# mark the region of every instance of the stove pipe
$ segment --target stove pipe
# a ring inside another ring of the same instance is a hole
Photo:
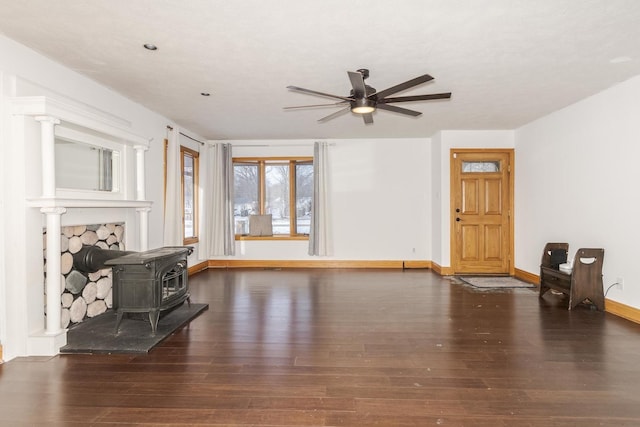
[[[83,245],[82,249],[73,255],[73,265],[76,270],[85,273],[90,273],[105,268],[105,262],[109,260],[121,257],[129,254],[136,253],[133,251],[129,251],[111,250],[103,249],[97,246]]]

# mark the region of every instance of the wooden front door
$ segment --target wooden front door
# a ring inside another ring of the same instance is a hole
[[[511,260],[511,255],[513,248],[513,230],[511,214],[512,206],[512,189],[511,166],[514,150],[472,150],[452,149],[451,154],[451,255],[453,271],[458,274],[514,274],[514,269]]]

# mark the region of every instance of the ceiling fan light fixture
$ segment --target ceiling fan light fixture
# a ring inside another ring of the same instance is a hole
[[[451,92],[408,96],[390,96],[434,79],[427,73],[379,91],[364,83],[369,74],[368,70],[360,69],[355,72],[351,71],[347,72],[351,85],[349,95],[343,96],[326,93],[295,86],[286,86],[290,90],[309,95],[319,96],[334,99],[334,104],[318,105],[310,105],[295,107],[285,107],[285,109],[300,108],[344,106],[340,110],[318,120],[322,123],[349,112],[362,116],[365,126],[373,123],[373,112],[380,110],[414,117],[421,116],[421,112],[392,105],[393,103],[450,99]]]
[[[376,110],[375,102],[367,98],[356,99],[356,100],[352,102],[351,109],[352,112],[358,114],[366,114],[371,113]]]

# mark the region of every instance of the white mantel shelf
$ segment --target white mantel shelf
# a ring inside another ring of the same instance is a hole
[[[12,113],[17,115],[40,116],[51,116],[56,118],[65,122],[71,123],[118,138],[122,139],[124,143],[149,147],[149,140],[133,133],[127,129],[132,125],[128,121],[105,112],[91,107],[87,105],[62,101],[43,96],[28,96],[26,97],[17,97],[12,99]]]
[[[37,199],[28,199],[27,202],[28,206],[38,208],[53,208],[57,207],[72,208],[150,208],[153,202],[144,200],[126,200],[104,199],[82,199],[60,198],[39,198]]]

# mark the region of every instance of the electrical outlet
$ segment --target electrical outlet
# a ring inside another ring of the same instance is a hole
[[[621,290],[624,288],[624,279],[620,277],[619,276],[616,280],[617,285],[618,285]]]

